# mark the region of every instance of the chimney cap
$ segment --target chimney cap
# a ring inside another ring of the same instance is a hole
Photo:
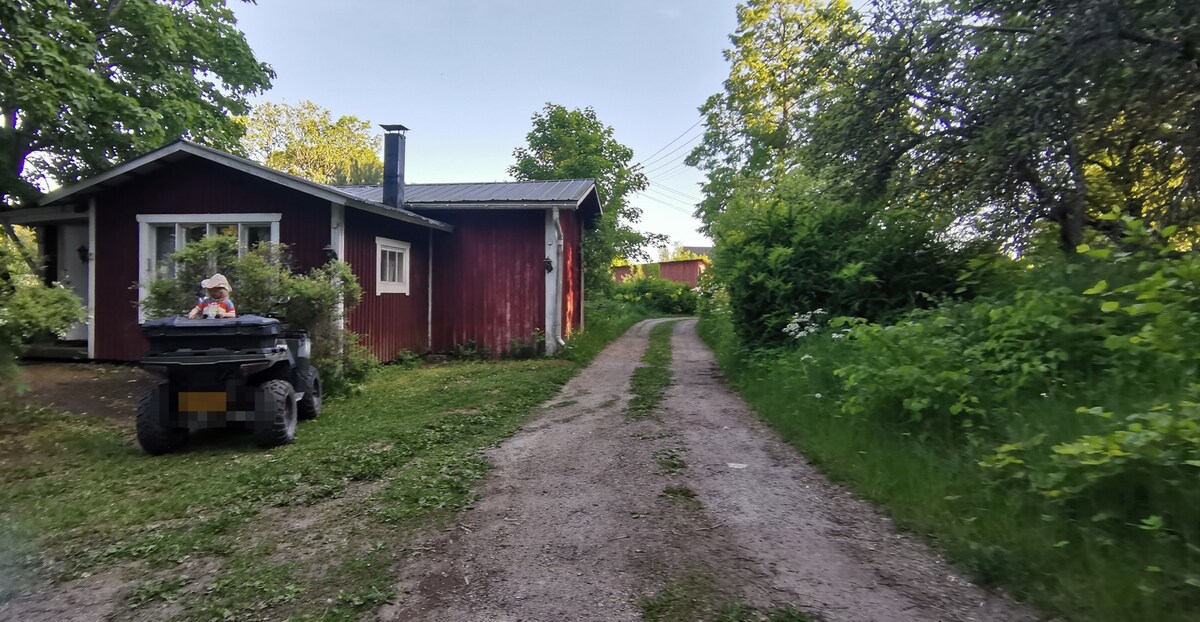
[[[380,127],[387,132],[407,131],[410,129],[400,124],[380,124]]]

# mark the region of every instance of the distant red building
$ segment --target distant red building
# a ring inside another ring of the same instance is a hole
[[[618,266],[613,268],[614,280],[619,283],[632,278],[636,269],[640,267],[643,273],[653,272],[656,266],[659,273],[659,277],[663,279],[687,284],[691,287],[697,287],[699,276],[708,268],[708,261],[704,259],[688,259],[682,260],[661,262],[649,264],[641,264],[634,266]]]

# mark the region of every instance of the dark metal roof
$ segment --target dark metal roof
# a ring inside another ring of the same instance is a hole
[[[385,205],[378,199],[366,199],[331,186],[321,184],[267,167],[259,163],[212,148],[181,139],[77,183],[62,188],[43,197],[38,204],[42,206],[49,206],[73,197],[87,196],[137,177],[148,174],[162,167],[165,163],[174,162],[189,157],[200,157],[280,184],[302,192],[330,200],[336,203],[369,211],[400,220],[444,231],[453,231],[451,225],[399,208]]]
[[[595,181],[590,179],[475,183],[405,184],[405,207],[415,208],[445,206],[450,207],[460,204],[476,206],[483,204],[525,204],[568,204],[576,206],[595,190]],[[340,186],[335,189],[366,201],[377,202],[382,201],[382,186]]]

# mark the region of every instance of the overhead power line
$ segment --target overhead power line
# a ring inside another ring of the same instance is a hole
[[[664,159],[681,150],[690,146],[704,136],[700,133],[680,145],[671,151],[660,156],[655,160],[648,161],[642,165],[644,172],[661,168],[671,164],[687,157],[690,152],[683,153],[669,159]]]
[[[652,159],[657,155],[687,134],[704,120],[703,117],[699,119],[691,126],[685,130],[678,136],[658,150],[634,166],[643,166],[648,160]]]

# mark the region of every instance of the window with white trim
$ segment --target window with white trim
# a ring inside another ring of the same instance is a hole
[[[409,243],[381,237],[376,237],[377,258],[376,295],[388,293],[409,294],[409,263],[411,244]]]
[[[140,247],[142,276],[145,281],[175,277],[175,268],[170,259],[171,255],[188,243],[212,235],[228,235],[237,237],[243,250],[262,242],[279,242],[279,229],[280,213],[252,213],[248,214],[143,214],[136,216],[140,226]]]

